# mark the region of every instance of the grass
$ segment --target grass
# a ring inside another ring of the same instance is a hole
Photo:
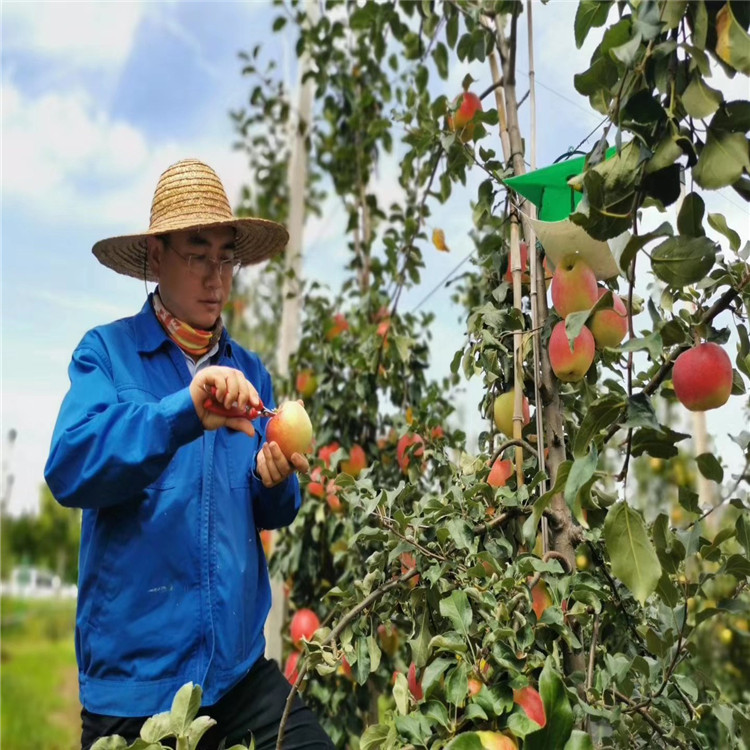
[[[69,601],[41,600],[16,600],[4,598],[2,602],[2,640],[0,680],[0,740],[3,750],[72,750],[80,747],[80,711],[74,643],[75,602]]]

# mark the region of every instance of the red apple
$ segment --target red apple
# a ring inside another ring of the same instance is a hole
[[[402,575],[416,568],[416,560],[413,554],[406,552],[400,554],[401,570]],[[418,574],[408,580],[408,585],[412,588],[419,584],[420,577]]]
[[[321,467],[317,466],[312,469],[310,476],[310,481],[307,486],[308,493],[312,496],[322,499],[325,495],[325,489],[322,480],[322,472]]]
[[[411,662],[407,676],[407,681],[409,689],[416,701],[421,701],[423,698],[423,692],[421,682],[417,678],[415,662]]]
[[[313,372],[309,369],[298,372],[296,379],[296,389],[303,399],[308,399],[314,394],[317,389],[317,379]]]
[[[445,434],[443,429],[441,426],[437,426],[432,429],[430,433],[432,440],[436,440],[444,438]]]
[[[468,91],[460,95],[454,102],[454,106],[459,106],[454,115],[449,114],[447,120],[448,128],[457,133],[463,142],[467,142],[473,138],[474,130],[474,124],[473,120],[477,112],[482,110],[481,101],[477,95]]]
[[[276,442],[288,460],[295,453],[305,454],[310,448],[313,435],[311,421],[303,406],[295,401],[287,401],[278,408],[277,412],[268,422],[266,433],[267,442]]]
[[[343,314],[338,313],[330,320],[329,320],[325,327],[325,337],[327,341],[332,341],[345,331],[349,330],[349,326],[348,322]]]
[[[585,262],[574,254],[566,257],[557,267],[553,276],[551,291],[553,306],[562,319],[571,313],[590,309],[598,300],[599,292],[595,274]]]
[[[475,733],[481,744],[484,750],[518,750],[518,747],[514,739],[499,732],[485,731],[479,731]]]
[[[340,673],[348,679],[354,681],[351,665],[349,663],[345,655],[342,655],[342,661],[340,669]]]
[[[546,726],[546,715],[544,705],[541,697],[537,690],[530,686],[513,691],[514,703],[520,706],[531,720],[537,723],[541,727]]]
[[[490,486],[497,488],[505,486],[507,482],[514,474],[514,467],[511,460],[501,460],[498,458],[494,463],[489,474],[487,481]]]
[[[273,553],[274,543],[273,532],[270,530],[260,530],[260,536],[262,545],[266,559],[269,561]]]
[[[560,321],[553,330],[549,343],[549,357],[551,366],[558,379],[565,382],[577,382],[583,378],[593,362],[595,354],[595,341],[591,332],[586,326],[582,326],[581,333],[575,338],[572,349],[566,333],[564,321]]]
[[[317,616],[312,610],[304,608],[296,611],[292,618],[290,626],[290,633],[293,644],[296,648],[300,648],[302,644],[302,639],[309,640],[320,626],[320,622]]]
[[[381,647],[388,656],[393,657],[397,653],[399,644],[399,630],[391,623],[386,624],[380,624],[377,629]]]
[[[326,468],[331,468],[331,457],[335,452],[339,450],[340,446],[339,442],[333,442],[319,449],[319,457],[323,462]]]
[[[515,399],[515,391],[512,389],[498,396],[495,400],[493,410],[495,424],[498,430],[509,438],[513,438],[513,419]],[[522,425],[527,425],[530,421],[530,414],[528,398],[523,395],[522,402]]]
[[[727,353],[719,346],[712,342],[705,342],[680,354],[674,363],[672,377],[674,390],[678,400],[690,411],[704,411],[720,407],[727,402],[731,393],[733,376],[732,363]]]
[[[335,513],[339,513],[343,512],[343,507],[340,499],[337,493],[341,488],[335,484],[334,480],[329,480],[326,490],[326,500],[331,510]]]
[[[481,681],[471,676],[468,680],[468,686],[469,696],[473,696],[472,697],[481,691],[482,685]]]
[[[591,324],[591,330],[597,346],[601,348],[618,346],[627,334],[628,330],[628,317],[627,310],[621,298],[613,293],[613,308],[595,311]],[[599,298],[606,294],[607,289],[600,289]]]
[[[362,447],[358,444],[354,444],[349,452],[349,459],[341,463],[341,471],[351,476],[356,479],[367,465],[367,461],[365,453]]]
[[[397,461],[402,472],[407,473],[410,462],[410,454],[415,458],[421,458],[424,454],[424,443],[423,439],[420,435],[416,434],[406,434],[399,439],[397,446]],[[410,451],[409,449],[412,445],[419,446]]]
[[[298,677],[297,663],[298,663],[300,656],[300,652],[294,651],[289,655],[284,668],[284,675],[290,684],[294,684]]]

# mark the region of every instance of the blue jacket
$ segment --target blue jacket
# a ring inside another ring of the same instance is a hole
[[[255,438],[227,429],[203,431],[188,390],[191,376],[183,354],[164,332],[148,300],[139,314],[89,331],[75,350],[69,370],[71,385],[60,410],[45,471],[46,481],[61,505],[83,508],[76,635],[81,704],[91,712],[119,716],[145,716],[169,709],[174,693],[189,680],[204,687],[203,704],[212,705],[248,671],[265,650],[263,630],[271,602],[268,572],[257,529],[290,525],[300,508],[299,484],[295,475],[270,490],[264,487],[254,472],[257,451],[262,444],[266,420],[257,420]],[[224,331],[215,363],[240,369],[256,388],[266,406],[274,407],[271,378],[257,356],[233,342]]]

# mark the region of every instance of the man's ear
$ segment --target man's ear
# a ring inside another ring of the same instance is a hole
[[[163,239],[151,236],[146,237],[147,251],[147,257],[150,271],[152,275],[158,279],[160,270],[162,255],[164,251]]]

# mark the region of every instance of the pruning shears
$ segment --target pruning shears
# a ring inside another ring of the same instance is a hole
[[[276,410],[266,408],[261,401],[258,407],[247,406],[243,408],[234,405],[230,408],[226,408],[216,400],[216,386],[205,387],[206,392],[210,394],[205,400],[203,405],[205,409],[211,412],[225,417],[234,418],[245,418],[252,421],[260,417],[272,417],[277,413]]]

